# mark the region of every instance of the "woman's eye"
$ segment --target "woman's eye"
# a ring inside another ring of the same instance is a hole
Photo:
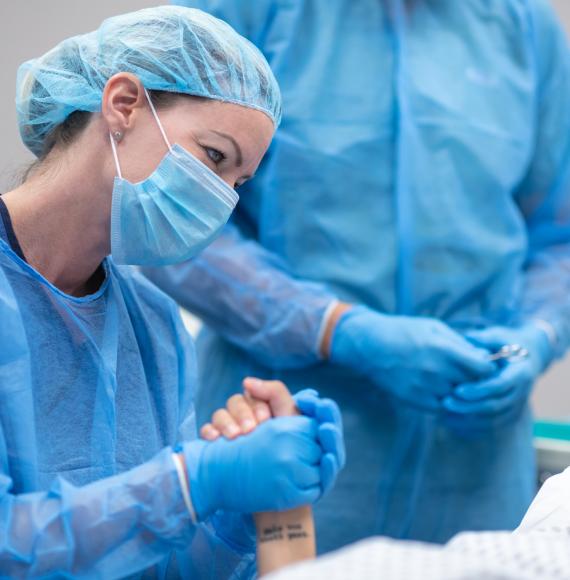
[[[217,165],[226,159],[226,157],[223,153],[218,150],[208,147],[204,148],[208,156],[213,163]]]

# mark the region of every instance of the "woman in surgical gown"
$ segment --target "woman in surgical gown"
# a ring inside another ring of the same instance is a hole
[[[22,141],[40,158],[22,185],[0,197],[0,575],[4,577],[121,577],[154,569],[159,574],[180,572],[186,577],[249,576],[255,572],[253,546],[247,513],[309,505],[320,495],[319,444],[312,417],[276,418],[238,441],[196,441],[193,395],[196,381],[194,351],[174,303],[126,264],[163,264],[190,257],[207,245],[227,220],[238,199],[233,187],[254,173],[280,119],[279,89],[262,55],[228,26],[200,11],[174,7],[161,7],[110,18],[96,32],[68,39],[42,57],[23,64],[19,72],[17,102]],[[329,464],[329,484],[335,478]]]

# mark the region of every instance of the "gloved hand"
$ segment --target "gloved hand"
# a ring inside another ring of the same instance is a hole
[[[493,327],[483,330],[470,332],[465,336],[474,344],[495,353],[504,346],[517,344],[529,350],[528,358],[511,362],[505,361],[499,363],[493,376],[484,380],[468,382],[457,386],[452,395],[446,398],[443,403],[444,408],[450,413],[449,420],[450,424],[458,425],[462,423],[466,430],[484,430],[493,426],[497,427],[515,420],[526,405],[536,379],[546,369],[553,359],[553,350],[548,337],[542,329],[531,323],[518,328]]]
[[[306,417],[282,417],[266,421],[250,433],[232,440],[220,438],[212,442],[198,440],[184,444],[183,450],[189,477],[191,496],[198,519],[202,520],[219,509],[244,513],[285,510],[314,503],[321,496],[323,484],[323,471],[321,467],[323,451],[319,442],[319,428],[316,420]]]
[[[491,376],[496,366],[488,360],[489,351],[474,346],[446,325],[435,319],[386,315],[375,312],[365,307],[355,307],[344,314],[339,321],[333,335],[330,358],[334,362],[366,375],[381,388],[407,403],[427,410],[436,411],[441,409],[441,400],[452,392],[452,388],[457,384],[481,379]]]
[[[331,399],[322,399],[316,390],[306,389],[297,393],[293,398],[300,412],[304,415],[315,419],[318,423],[318,438],[324,453],[321,463],[322,488],[323,494],[327,493],[333,486],[340,471],[345,467],[346,457],[343,435],[342,417],[338,405]]]

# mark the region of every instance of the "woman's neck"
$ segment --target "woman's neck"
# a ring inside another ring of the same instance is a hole
[[[94,172],[95,164],[88,161],[86,155],[82,163],[80,154],[72,158],[64,153],[56,164],[38,172],[22,185],[2,196],[10,214],[15,233],[29,264],[50,282],[62,291],[73,296],[82,296],[91,292],[89,281],[110,250],[110,217],[111,197],[102,181],[101,172]]]

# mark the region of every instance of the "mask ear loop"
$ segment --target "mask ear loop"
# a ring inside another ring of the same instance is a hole
[[[161,122],[159,118],[153,103],[148,92],[145,87],[144,91],[152,113],[155,120],[158,126],[162,136],[169,150],[172,151],[172,147],[167,137]],[[118,157],[118,155],[115,140],[110,132],[109,135],[110,140],[118,177],[122,179],[122,174]]]
[[[167,137],[161,122],[148,92],[145,87],[144,91],[150,107],[152,113],[158,126],[164,140],[169,150],[172,151],[172,147]]]
[[[110,140],[114,159],[116,167],[118,177],[122,179],[122,174],[118,157],[118,154],[115,141],[112,134],[110,132],[109,134]]]

